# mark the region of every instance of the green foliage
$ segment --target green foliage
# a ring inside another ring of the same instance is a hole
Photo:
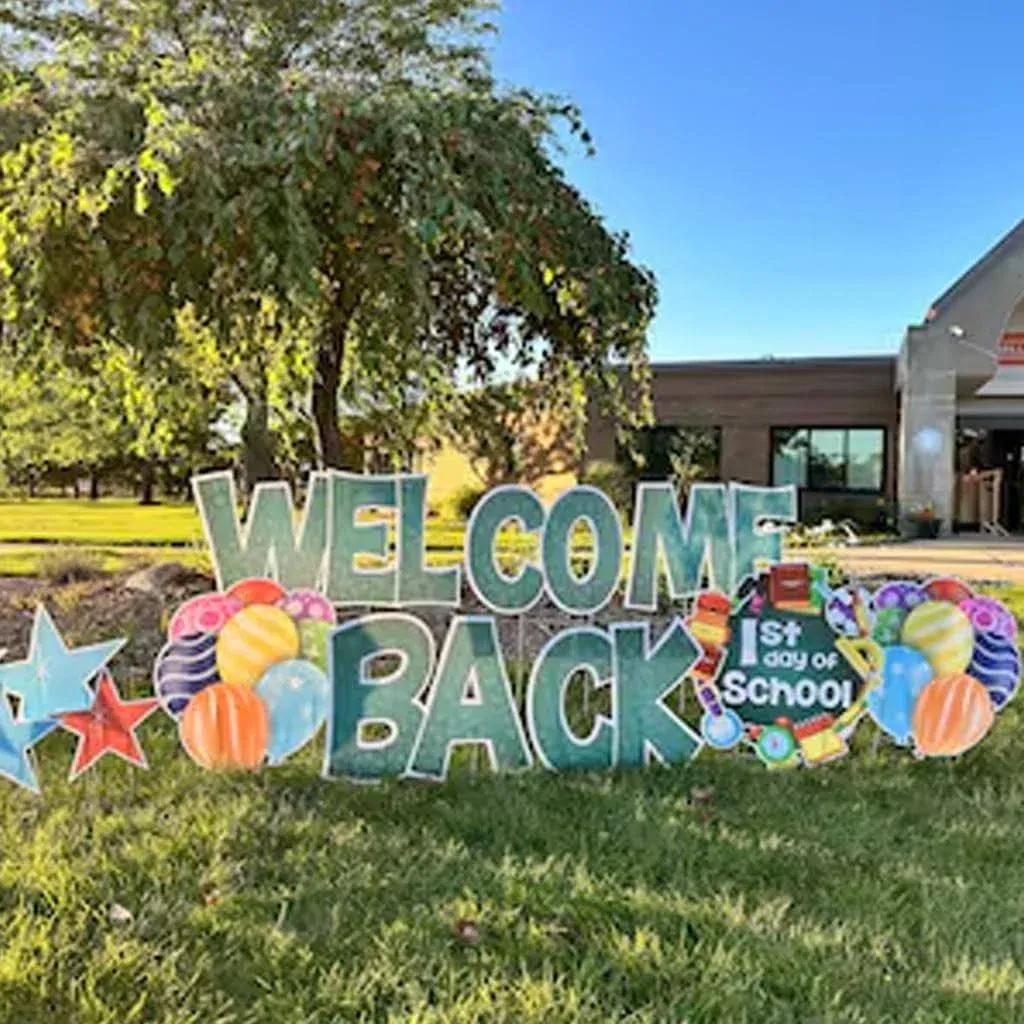
[[[458,491],[453,499],[453,507],[456,514],[463,521],[468,520],[474,509],[488,489],[481,485],[467,484]]]
[[[624,466],[617,462],[609,460],[594,460],[587,463],[581,475],[580,482],[593,486],[604,492],[612,501],[618,511],[628,521],[632,514],[633,496],[634,489],[632,476]]]
[[[879,533],[897,533],[898,514],[895,504],[873,495],[815,493],[805,491],[802,497],[801,519],[807,524],[817,524],[827,519],[837,522],[850,521],[860,531],[869,531]]]
[[[74,355],[105,339],[148,359],[180,348],[182,315],[202,339],[207,363],[247,406],[243,432],[251,477],[273,471],[284,434],[297,462],[311,432],[295,406],[311,392],[319,461],[335,464],[342,459],[338,412],[377,417],[394,449],[443,434],[466,386],[490,383],[499,367],[544,382],[535,399],[552,410],[581,409],[587,395],[628,428],[648,417],[645,334],[656,302],[653,279],[628,259],[628,238],[611,233],[551,156],[563,128],[591,145],[574,107],[558,99],[495,88],[480,42],[489,3],[470,0],[256,1],[225,8],[196,0],[90,3],[13,0],[6,20],[23,51],[0,91],[0,124],[6,124],[0,188],[0,306],[20,347],[54,335]]]
[[[39,560],[38,575],[52,585],[59,585],[92,580],[105,575],[105,571],[102,558],[94,552],[80,549],[58,547],[49,549]]]
[[[622,450],[623,458],[635,480],[671,480],[682,495],[687,494],[693,482],[718,479],[719,445],[718,429],[711,427],[686,426],[659,424],[638,430],[632,450]]]
[[[9,483],[33,489],[42,479],[55,473],[73,477],[115,468],[136,475],[142,467],[165,463],[179,479],[215,460],[227,446],[214,429],[229,397],[224,389],[208,385],[200,366],[181,348],[143,359],[134,350],[97,340],[83,356],[70,360],[45,339],[31,348],[0,339],[0,468]]]

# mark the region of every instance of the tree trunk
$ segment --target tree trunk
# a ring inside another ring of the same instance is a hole
[[[91,468],[89,480],[89,498],[94,501],[99,499],[100,495],[100,482],[99,471]]]
[[[315,374],[312,386],[312,413],[316,428],[316,445],[318,461],[322,468],[343,468],[344,457],[338,412],[338,392],[340,381],[341,346],[336,345],[333,339],[324,338],[321,342],[317,355]]]
[[[143,506],[155,504],[155,468],[151,460],[145,460],[142,465],[140,477],[140,493],[139,504]]]
[[[355,465],[351,450],[347,451],[341,433],[338,410],[338,395],[346,338],[355,307],[355,298],[342,292],[336,297],[333,313],[328,319],[318,340],[315,374],[312,385],[311,408],[315,426],[316,452],[320,468],[358,469],[362,467]]]
[[[277,472],[269,426],[269,410],[264,390],[257,394],[246,394],[246,416],[241,433],[243,445],[243,469],[246,486],[250,492],[257,482],[276,478]]]

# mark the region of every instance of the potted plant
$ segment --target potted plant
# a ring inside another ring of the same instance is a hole
[[[926,538],[931,539],[938,537],[941,526],[941,522],[936,515],[934,507],[931,503],[912,506],[907,515],[908,533],[912,537],[920,539]]]

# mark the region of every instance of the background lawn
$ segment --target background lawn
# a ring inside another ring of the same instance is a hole
[[[250,777],[205,775],[179,749],[171,722],[158,713],[139,730],[153,769],[147,774],[110,757],[74,785],[64,781],[74,751],[71,735],[52,734],[38,748],[43,798],[3,785],[0,803],[0,1020],[31,1024],[159,1022],[170,1024],[334,1024],[339,1021],[492,1022],[862,1022],[1017,1022],[1024,1018],[1024,741],[1020,711],[1011,704],[982,746],[957,762],[920,762],[885,745],[872,753],[872,726],[862,724],[854,757],[816,770],[771,773],[747,757],[702,754],[692,766],[608,774],[488,776],[466,760],[446,785],[399,782],[367,787],[319,780],[322,739],[281,768]],[[58,622],[78,643],[127,631],[133,643],[113,664],[126,690],[143,693],[164,610],[155,599],[126,599],[101,614],[112,580],[47,593]],[[14,656],[21,656],[31,620],[23,611],[39,593],[19,593],[17,605],[0,605],[0,621],[20,615]],[[468,944],[455,934],[459,921],[472,921],[480,941]],[[713,786],[710,803],[691,803],[692,789]]]
[[[44,574],[55,564],[74,557],[108,571],[127,569],[152,561],[173,560],[209,569],[209,562],[201,520],[193,504],[168,503],[141,507],[136,501],[116,499],[99,500],[43,498],[23,500],[0,500],[0,576],[32,576]],[[449,564],[461,560],[464,532],[462,522],[431,519],[426,526],[428,561],[432,564]],[[506,529],[499,539],[499,554],[530,551],[535,542]]]
[[[199,544],[203,539],[201,522],[193,504],[171,503],[143,506],[132,500],[104,498],[98,501],[42,498],[0,500],[0,542],[43,543],[73,543],[89,545],[136,545]]]

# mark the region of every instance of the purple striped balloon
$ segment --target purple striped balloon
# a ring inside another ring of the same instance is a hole
[[[216,653],[216,636],[211,633],[190,633],[168,642],[158,655],[154,669],[154,689],[165,711],[173,718],[177,718],[183,713],[191,698],[218,680]]]

